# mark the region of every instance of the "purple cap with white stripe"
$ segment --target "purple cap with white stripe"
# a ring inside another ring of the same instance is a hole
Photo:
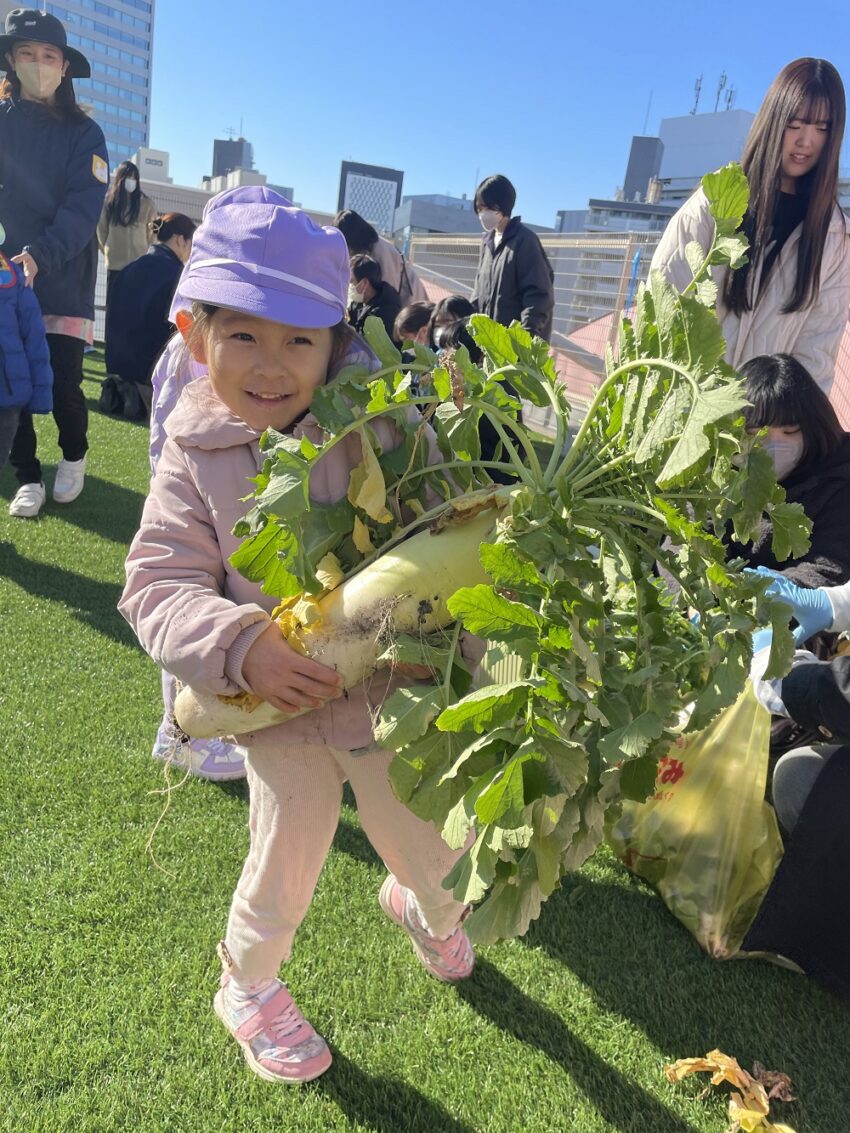
[[[247,186],[220,193],[205,206],[203,221],[194,233],[191,255],[181,277],[172,311],[194,300],[235,310],[287,325],[309,328],[331,327],[345,318],[350,271],[348,248],[339,229],[316,226],[307,213],[295,207],[283,197],[262,186]]]

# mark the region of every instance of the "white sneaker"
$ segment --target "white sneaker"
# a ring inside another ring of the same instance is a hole
[[[78,461],[59,460],[53,490],[53,500],[60,503],[69,503],[75,500],[80,494],[83,488],[87,459],[86,455]]]
[[[46,490],[43,483],[27,483],[20,486],[9,505],[8,510],[10,516],[21,517],[36,517],[46,501]]]

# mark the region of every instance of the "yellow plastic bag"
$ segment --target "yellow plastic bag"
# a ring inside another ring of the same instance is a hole
[[[620,816],[608,829],[608,840],[616,855],[634,872],[653,884],[671,910],[710,955],[727,959],[737,952],[782,856],[782,844],[774,811],[765,800],[771,717],[758,703],[749,684],[737,702],[722,712],[704,731],[679,737],[659,764],[655,795],[642,804],[625,802]]]

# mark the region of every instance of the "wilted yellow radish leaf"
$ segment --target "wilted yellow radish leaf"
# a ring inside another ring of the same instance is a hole
[[[711,1073],[712,1086],[728,1082],[742,1092],[732,1091],[729,1103],[729,1117],[734,1121],[729,1133],[795,1133],[789,1126],[769,1122],[769,1098],[761,1079],[767,1083],[776,1084],[778,1096],[793,1098],[790,1079],[780,1072],[765,1071],[764,1067],[757,1063],[758,1077],[754,1077],[740,1067],[736,1060],[718,1050],[713,1050],[703,1058],[682,1059],[664,1068],[664,1072],[669,1081],[677,1082],[695,1073],[704,1072]]]
[[[357,550],[362,554],[366,555],[374,550],[369,531],[359,517],[355,516],[352,535],[353,541]]]
[[[329,552],[318,562],[315,572],[317,578],[326,592],[334,589],[344,580],[344,574],[339,560],[335,554]]]
[[[386,505],[386,485],[377,456],[365,432],[360,432],[363,461],[351,471],[348,492],[348,499],[354,506],[362,509],[371,518],[378,522],[389,523],[393,521],[393,517]]]
[[[729,1116],[744,1133],[752,1133],[765,1128],[765,1120],[769,1113],[769,1106],[765,1098],[764,1105],[753,1103],[757,1100],[748,1096],[746,1099],[734,1091],[729,1099]]]

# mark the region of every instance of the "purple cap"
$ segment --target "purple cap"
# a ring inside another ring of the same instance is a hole
[[[183,271],[171,308],[171,317],[193,300],[233,309],[284,324],[303,327],[330,327],[345,318],[350,271],[348,250],[343,235],[335,228],[317,226],[305,212],[292,206],[288,200],[263,186],[244,186],[220,193],[206,204],[202,221],[194,234],[190,259]]]

